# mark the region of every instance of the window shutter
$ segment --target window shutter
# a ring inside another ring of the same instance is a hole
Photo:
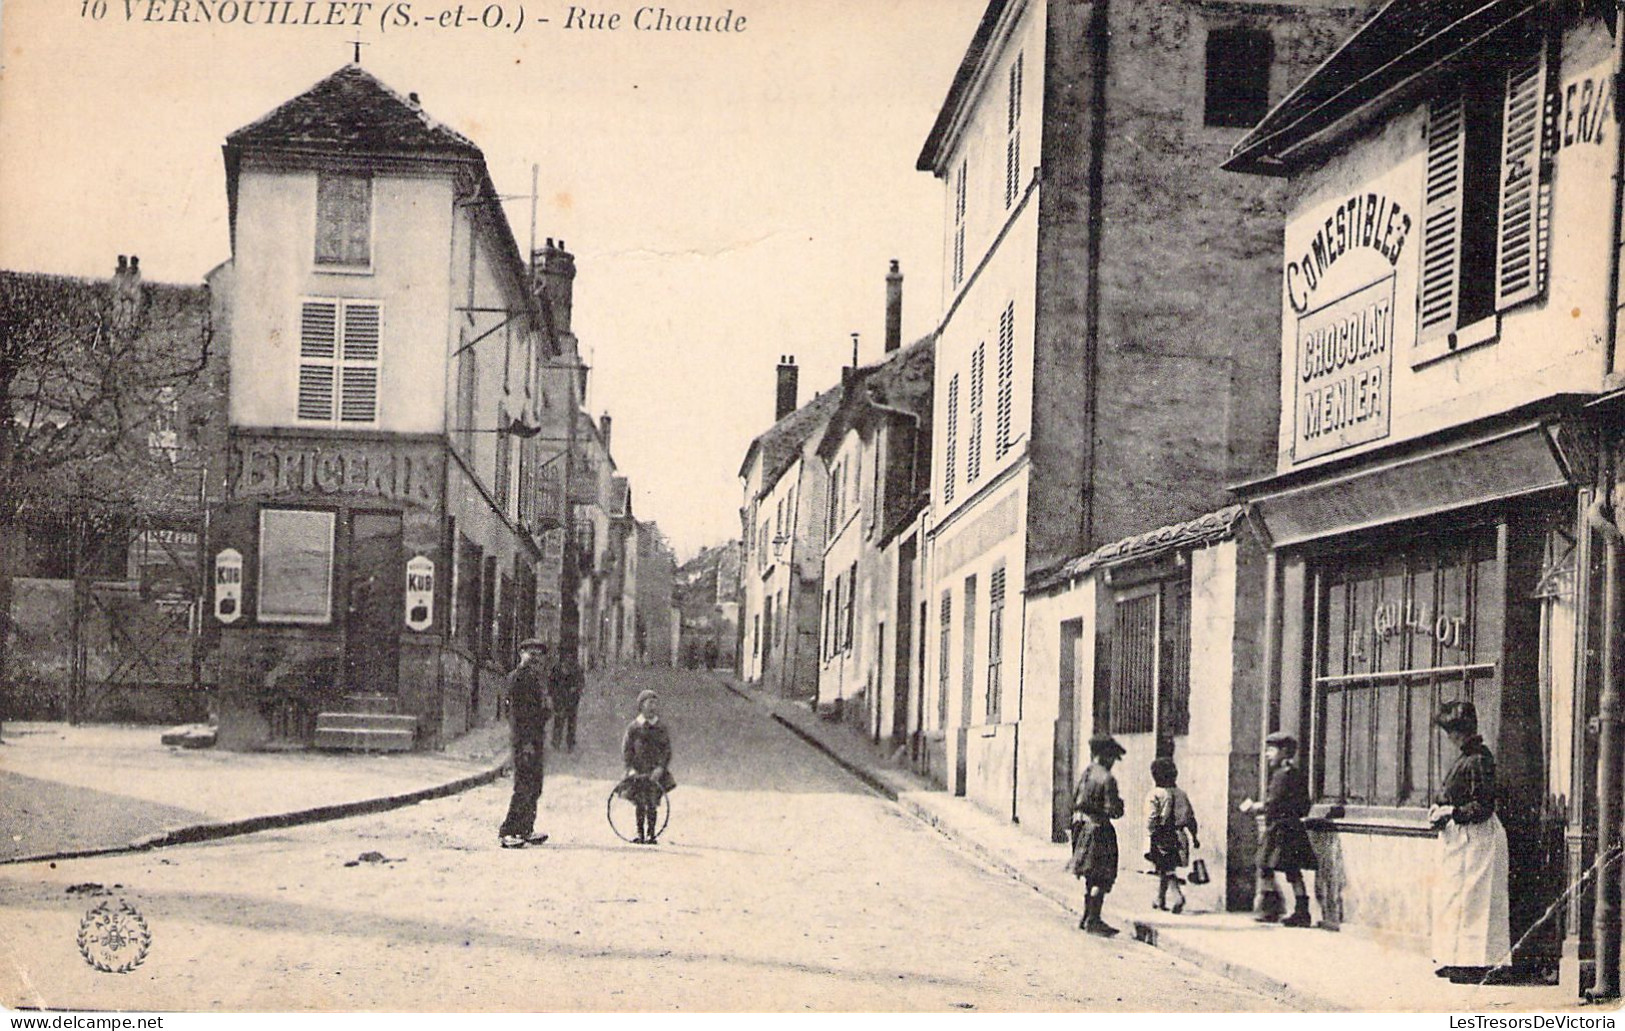
[[[346,304],[344,310],[344,326],[340,412],[340,422],[369,423],[376,422],[378,413],[378,365],[380,349],[379,306],[371,304]]]
[[[333,417],[336,375],[337,304],[332,302],[307,302],[302,305],[297,417],[302,420],[332,421]]]
[[[980,478],[983,428],[983,413],[985,393],[985,342],[978,345],[972,356],[969,409],[968,415],[970,420],[969,434],[966,452],[966,472],[967,484],[973,484]]]
[[[1461,229],[1462,181],[1465,153],[1463,105],[1459,92],[1433,102],[1429,112],[1418,325],[1419,343],[1454,331],[1457,327]]]
[[[956,373],[950,380],[948,388],[947,401],[948,410],[946,420],[947,427],[944,472],[944,502],[952,503],[955,495],[957,471],[956,466],[958,427],[959,377]]]
[[[1023,54],[1019,54],[1011,66],[1009,76],[1009,100],[1008,104],[1005,205],[1008,210],[1020,192],[1020,123],[1023,70]]]
[[[1546,241],[1544,209],[1549,189],[1543,142],[1544,107],[1546,79],[1543,54],[1540,50],[1512,64],[1507,70],[1500,173],[1501,184],[1497,244],[1495,307],[1498,311],[1537,297],[1543,290]]]
[[[996,457],[1001,458],[1011,449],[1014,356],[1013,335],[1013,304],[1006,306],[1000,320],[998,362],[998,379],[996,405]]]

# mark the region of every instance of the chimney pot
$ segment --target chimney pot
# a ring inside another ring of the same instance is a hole
[[[885,351],[889,353],[898,350],[901,344],[901,321],[903,277],[898,259],[892,259],[886,281],[885,340]]]
[[[780,421],[797,409],[798,375],[798,369],[794,362],[793,356],[783,356],[777,370],[777,379],[775,409],[775,422]]]
[[[120,254],[117,258],[117,271],[119,274],[123,274],[127,272],[128,262],[127,256]]]
[[[412,105],[416,106],[420,104],[419,96],[417,92],[409,92],[408,97],[409,101]]]
[[[130,256],[129,271],[131,275],[135,275],[139,273],[139,257],[133,254]]]

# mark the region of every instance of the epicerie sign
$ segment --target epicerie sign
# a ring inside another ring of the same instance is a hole
[[[1295,380],[1294,461],[1303,460],[1386,437],[1389,431],[1395,280],[1392,274],[1304,315],[1298,322]]]

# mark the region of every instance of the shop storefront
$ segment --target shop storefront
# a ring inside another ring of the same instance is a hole
[[[216,637],[221,745],[229,748],[294,747],[315,743],[318,718],[326,712],[400,717],[419,748],[465,728],[452,714],[463,709],[446,692],[467,692],[467,683],[447,685],[442,652],[452,643],[450,601],[454,574],[448,560],[447,453],[444,439],[402,436],[260,432],[233,435],[229,501],[212,514],[208,544],[213,573],[211,633]]]
[[[1469,699],[1477,708],[1481,733],[1496,758],[1499,811],[1511,844],[1512,935],[1521,962],[1556,968],[1563,932],[1561,907],[1570,770],[1568,743],[1574,734],[1576,629],[1573,569],[1578,503],[1569,452],[1562,448],[1559,412],[1444,434],[1393,451],[1273,478],[1244,488],[1275,541],[1277,650],[1265,722],[1299,736],[1314,805],[1309,824],[1320,864],[1317,892],[1326,919],[1425,950],[1434,837],[1426,817],[1456,753],[1432,720],[1444,701]]]

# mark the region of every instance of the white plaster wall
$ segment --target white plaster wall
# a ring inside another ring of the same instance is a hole
[[[234,262],[237,270],[231,355],[230,418],[234,425],[248,427],[311,425],[295,423],[301,299],[335,297],[379,301],[381,309],[380,429],[398,432],[441,432],[445,424],[445,371],[453,201],[451,176],[376,175],[373,180],[373,267],[369,274],[357,274],[318,269],[314,262],[317,172],[274,170],[245,162],[240,178]]]
[[[1298,318],[1283,289],[1283,374],[1279,469],[1302,467],[1385,446],[1565,392],[1597,391],[1603,387],[1609,228],[1605,210],[1611,172],[1612,130],[1606,131],[1607,142],[1559,144],[1552,187],[1550,260],[1546,298],[1503,312],[1498,340],[1412,368],[1417,332],[1416,295],[1422,247],[1423,181],[1426,153],[1426,104],[1412,107],[1366,133],[1324,167],[1306,175],[1286,227],[1286,262],[1304,254],[1315,231],[1345,198],[1358,193],[1379,193],[1400,203],[1413,222],[1398,263],[1393,267],[1372,249],[1353,249],[1340,258],[1307,299],[1311,310],[1392,272],[1396,275],[1389,434],[1379,439],[1296,463],[1293,456]],[[1593,22],[1565,38],[1561,83],[1605,80],[1610,37]]]

